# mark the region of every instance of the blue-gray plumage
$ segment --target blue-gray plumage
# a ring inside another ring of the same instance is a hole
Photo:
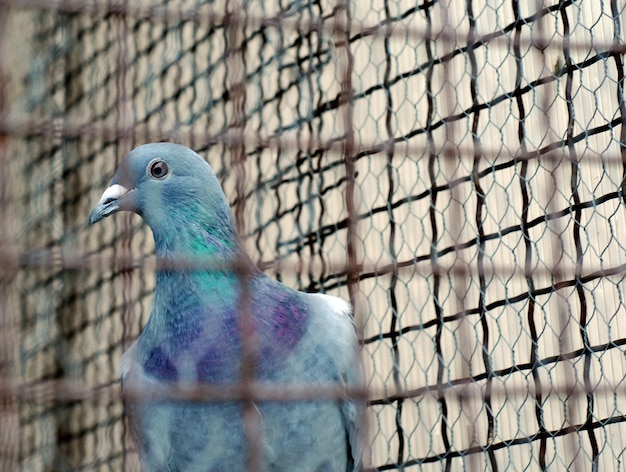
[[[124,355],[121,362],[122,388],[147,392],[166,383],[214,383],[237,382],[241,371],[242,347],[239,328],[241,279],[229,268],[184,270],[163,266],[157,273],[154,303],[149,320],[137,340]],[[122,209],[140,214],[153,231],[158,261],[207,259],[234,260],[242,255],[230,209],[217,179],[209,165],[190,149],[170,143],[155,143],[137,147],[121,163],[109,187],[90,215],[91,224]],[[348,304],[336,297],[295,291],[254,270],[248,281],[249,313],[254,325],[257,360],[253,370],[257,381],[308,386],[359,386],[362,378],[356,335]],[[191,403],[176,401],[147,401],[134,397],[127,402],[127,412],[144,469],[148,471],[243,471],[246,467],[247,445],[242,416],[242,406],[240,402]],[[262,430],[262,467],[264,471],[351,471],[360,469],[359,425],[362,405],[354,399],[261,403],[257,404]]]

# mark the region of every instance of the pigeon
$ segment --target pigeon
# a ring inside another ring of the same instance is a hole
[[[152,143],[137,147],[124,158],[89,218],[90,225],[119,211],[136,212],[151,229],[154,237],[157,262],[155,293],[150,316],[138,338],[123,355],[119,366],[126,413],[144,471],[246,471],[250,449],[242,401],[195,401],[149,396],[163,386],[198,385],[234,385],[241,380],[243,362],[252,362],[251,371],[256,382],[270,385],[346,389],[363,387],[363,373],[357,337],[349,303],[330,295],[296,291],[267,276],[252,265],[244,280],[233,264],[245,256],[225,194],[211,166],[191,149],[174,143]],[[340,397],[281,401],[263,399],[252,404],[258,420],[260,464],[261,471],[354,471],[362,469],[362,399],[347,394]],[[245,313],[254,337],[249,343],[242,338],[242,299],[248,304]],[[234,263],[211,267],[193,262],[208,260]],[[244,346],[253,345],[253,356],[244,358]],[[191,264],[175,266],[182,261]]]

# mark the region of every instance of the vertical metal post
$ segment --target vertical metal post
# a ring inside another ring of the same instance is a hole
[[[1,263],[0,268],[0,382],[18,382],[15,360],[19,358],[16,354],[17,326],[17,311],[13,301],[13,286],[17,268],[12,264]],[[18,470],[20,431],[18,402],[10,394],[0,397],[0,457],[0,470]],[[0,255],[9,254],[11,241],[9,206],[10,182],[9,137],[7,133],[0,131]],[[9,64],[5,64],[6,59],[5,53],[8,18],[10,14],[10,10],[0,15],[0,117],[5,118],[8,114],[8,108]]]
[[[569,297],[555,287],[568,277],[563,266],[563,260],[565,252],[563,237],[565,233],[561,218],[554,218],[546,221],[551,244],[546,249],[546,265],[550,270],[552,278],[551,282],[557,301],[557,325],[559,340],[559,354],[563,355],[573,350],[573,342],[570,336],[571,311]],[[544,198],[547,203],[546,214],[555,214],[558,210],[555,196],[559,190],[559,178],[564,156],[563,151],[556,150],[546,153],[542,160],[543,164],[550,173],[550,185],[544,185]],[[579,399],[575,391],[577,387],[577,369],[572,359],[564,359],[560,361],[567,373],[563,376],[566,390],[565,406],[566,410],[566,422],[574,428],[579,422],[579,414],[577,406]],[[541,77],[548,77],[554,73],[553,68],[547,53],[551,28],[547,23],[548,17],[543,15],[536,23],[538,36],[533,45],[538,51],[538,68]],[[540,87],[539,100],[539,106],[542,111],[542,123],[547,135],[556,134],[553,125],[554,119],[551,111],[553,98],[550,93],[551,88],[547,82]],[[567,465],[575,472],[582,471],[583,459],[581,443],[578,434],[566,434],[566,442],[571,450],[571,463]],[[536,11],[545,10],[547,6],[545,0],[536,0]],[[564,463],[570,458],[563,457]]]
[[[123,0],[118,12],[114,17],[112,21],[115,38],[115,69],[116,73],[115,90],[115,108],[116,158],[117,162],[121,161],[130,150],[133,144],[132,135],[128,133],[133,123],[133,117],[130,99],[127,95],[128,79],[128,42],[129,38],[128,19],[127,15],[129,4],[128,0]],[[124,349],[128,348],[137,336],[136,321],[136,315],[133,311],[137,294],[134,284],[133,269],[128,261],[132,260],[132,220],[134,216],[130,213],[124,213],[122,219],[121,244],[117,245],[115,249],[118,260],[122,260],[125,267],[121,272],[122,278],[122,344]],[[122,443],[122,462],[124,469],[130,468],[136,464],[137,458],[128,453],[134,448],[129,429],[124,419]]]
[[[232,160],[236,177],[236,196],[235,219],[238,234],[245,234],[246,156],[245,142],[246,118],[246,56],[247,52],[245,35],[247,22],[245,0],[232,2],[226,6],[225,18],[228,28],[226,51],[228,59],[227,83],[230,91],[233,105],[233,113],[230,126],[231,137],[235,144],[231,146]],[[247,472],[261,472],[263,463],[262,448],[263,434],[261,420],[255,402],[252,386],[255,380],[257,357],[257,344],[251,308],[250,283],[253,268],[244,253],[231,269],[239,279],[241,290],[239,295],[238,326],[242,343],[242,360],[239,380],[242,392],[242,410],[243,424],[247,447]]]

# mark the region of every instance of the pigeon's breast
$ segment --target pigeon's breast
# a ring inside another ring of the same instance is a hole
[[[204,308],[200,313],[196,310],[184,317],[179,317],[179,324],[167,326],[166,335],[157,342],[143,343],[143,368],[146,374],[156,379],[170,382],[189,381],[216,382],[235,381],[239,378],[243,345],[241,330],[244,315],[236,302],[235,306],[223,307],[219,310]],[[307,334],[309,318],[307,308],[297,292],[278,292],[272,298],[254,297],[250,300],[251,310],[247,313],[253,326],[257,362],[255,373],[260,378],[273,378],[283,370],[286,363],[293,362],[290,356]]]

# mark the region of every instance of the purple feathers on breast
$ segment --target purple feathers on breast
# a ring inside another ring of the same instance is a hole
[[[176,335],[169,338],[178,341],[170,344],[165,340],[161,346],[152,349],[145,358],[144,365],[147,375],[170,382],[181,380],[181,371],[186,378],[192,371],[198,380],[208,382],[236,380],[239,375],[242,350],[242,344],[239,329],[238,310],[226,309],[221,313],[203,312],[201,323],[197,312],[189,313],[188,321],[195,321],[183,327],[178,325]],[[298,294],[288,291],[282,291],[272,298],[253,301],[251,316],[255,326],[255,333],[257,341],[257,373],[261,376],[273,376],[281,367],[306,333],[308,321],[308,314]],[[182,363],[194,363],[191,366]]]
[[[178,381],[178,372],[174,362],[172,360],[168,353],[164,351],[161,347],[157,347],[152,349],[144,362],[144,368],[147,374],[153,377],[172,382]]]

